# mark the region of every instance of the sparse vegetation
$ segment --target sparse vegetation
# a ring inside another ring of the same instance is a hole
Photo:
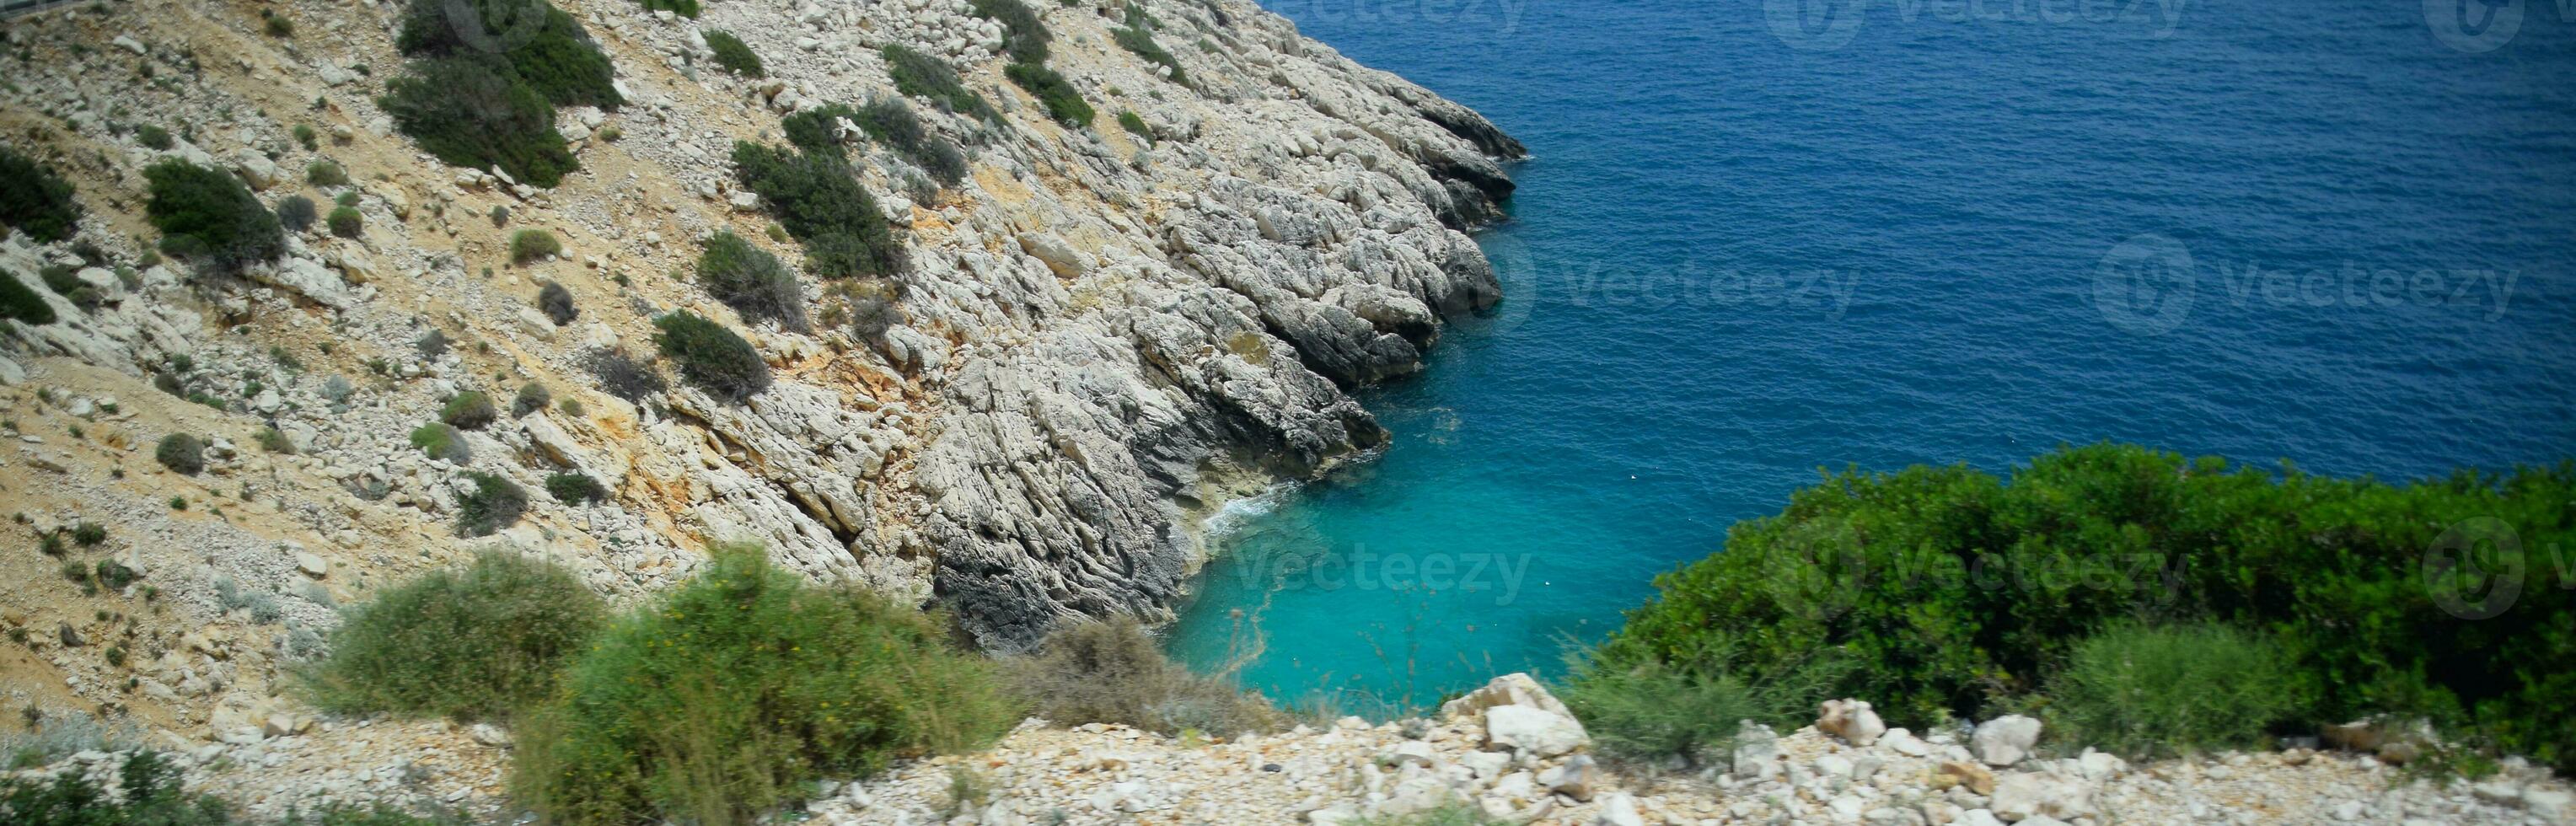
[[[989,120],[997,116],[989,103],[966,87],[954,69],[940,59],[904,46],[889,44],[879,51],[888,66],[889,78],[901,94],[923,97],[936,102],[943,110]]]
[[[423,149],[449,165],[479,168],[498,167],[518,181],[541,187],[552,187],[579,165],[553,126],[553,112],[545,96],[533,87],[510,77],[497,58],[462,55],[417,61],[406,75],[390,81],[380,104],[407,136],[419,142]],[[423,0],[419,6],[435,8],[441,4]]]
[[[10,181],[10,186],[0,188],[0,225],[25,233],[40,244],[70,239],[75,233],[82,211],[74,196],[74,188],[45,165],[6,147],[0,147],[0,181]]]
[[[751,321],[774,321],[791,330],[807,330],[804,293],[791,272],[777,258],[730,231],[720,231],[710,238],[697,263],[698,280],[703,289]]]
[[[527,503],[527,493],[513,482],[494,474],[483,472],[471,472],[466,475],[476,489],[459,498],[456,531],[459,536],[471,538],[489,535],[516,524],[524,513]]]
[[[0,775],[0,819],[29,826],[224,826],[235,822],[221,799],[182,790],[182,768],[156,752],[145,750],[126,760],[119,769],[117,791],[111,792],[80,771],[52,775]]]
[[[1043,24],[1034,10],[1019,0],[969,0],[974,14],[1003,23],[1005,53],[1012,62],[1041,64],[1048,58],[1051,33]]]
[[[765,77],[764,68],[758,56],[737,36],[722,30],[706,30],[703,35],[713,55],[713,59],[720,67],[737,76],[751,78]]]
[[[859,182],[846,162],[827,154],[797,152],[737,141],[733,155],[739,179],[764,200],[787,232],[805,245],[809,270],[822,278],[899,275],[905,268],[905,254],[901,241],[895,237],[881,207]]]
[[[512,416],[523,417],[533,412],[544,410],[552,404],[551,392],[543,385],[531,382],[521,386],[514,397],[512,405]]]
[[[549,319],[552,323],[559,327],[567,324],[576,319],[579,314],[572,295],[568,289],[556,282],[549,281],[543,284],[537,298],[537,306]]]
[[[1052,119],[1069,128],[1086,128],[1097,114],[1094,110],[1062,75],[1042,65],[1015,62],[1005,67],[1005,74],[1008,79],[1037,98]]]
[[[1146,139],[1149,143],[1155,138],[1149,125],[1135,112],[1131,110],[1124,110],[1119,113],[1117,119],[1122,129],[1130,133]]]
[[[335,162],[326,159],[312,161],[306,167],[306,179],[308,183],[317,186],[347,186],[350,180],[345,170]]]
[[[471,462],[471,451],[462,432],[453,426],[442,422],[432,422],[415,429],[409,436],[410,443],[428,456],[458,465],[463,465]]]
[[[10,319],[33,325],[51,324],[58,320],[57,314],[43,296],[23,282],[19,276],[6,270],[0,270],[0,319]]]
[[[1828,652],[1808,652],[1757,677],[1722,670],[1734,643],[1725,637],[1712,637],[1704,643],[1709,647],[1678,662],[1606,663],[1597,658],[1575,657],[1559,696],[1593,734],[1603,756],[1642,765],[1663,765],[1676,761],[1685,766],[1699,766],[1730,755],[1743,721],[1748,720],[1786,730],[1812,720],[1817,704],[1826,698],[1830,686],[1853,662]]]
[[[290,455],[296,453],[293,443],[277,427],[271,426],[262,429],[255,437],[258,444],[267,452],[275,454]]]
[[[2118,624],[2076,645],[2065,669],[2051,678],[2044,710],[2051,736],[2065,743],[2088,745],[2141,760],[2209,750],[2258,747],[2268,727],[2305,709],[2304,690],[2281,646],[2252,634],[2223,626],[2196,625],[2158,628]]]
[[[604,390],[611,395],[631,403],[640,403],[643,398],[666,391],[668,385],[660,372],[652,363],[635,358],[622,349],[607,349],[594,352],[588,360],[588,368],[601,382]]]
[[[518,265],[523,265],[562,253],[562,246],[558,239],[549,232],[539,229],[525,229],[514,233],[510,242],[510,251],[512,262]]]
[[[653,320],[657,330],[654,340],[661,354],[677,365],[684,380],[712,396],[738,403],[766,389],[771,382],[770,368],[753,346],[733,331],[716,322],[686,311],[676,311]]]
[[[487,394],[471,390],[461,392],[447,401],[441,412],[441,420],[447,424],[459,428],[469,430],[481,429],[497,419],[497,410]]]
[[[609,492],[597,479],[587,474],[578,472],[562,472],[548,475],[544,487],[553,498],[568,504],[586,504],[599,502],[608,498]]]
[[[449,352],[452,342],[443,330],[433,328],[415,341],[415,349],[424,359],[435,359]]]
[[[136,141],[148,148],[158,151],[166,151],[175,145],[171,134],[161,126],[146,124],[136,130]]]
[[[332,235],[342,238],[358,238],[363,231],[364,222],[362,213],[352,206],[337,206],[330,212],[327,223]]]
[[[969,169],[965,153],[953,142],[930,131],[903,100],[889,97],[872,100],[850,113],[851,121],[873,140],[883,144],[929,175],[942,186],[953,186],[963,179]]]
[[[695,19],[700,15],[700,6],[697,0],[638,0],[640,5],[650,11],[669,11],[681,17]]]
[[[1186,73],[1175,56],[1161,46],[1153,37],[1154,20],[1140,7],[1130,4],[1127,8],[1126,27],[1111,29],[1113,40],[1120,46],[1152,63],[1167,68],[1172,81],[1186,85],[1188,81]]]
[[[425,58],[477,57],[482,61],[474,66],[479,74],[502,82],[476,84],[481,87],[522,85],[538,95],[540,102],[556,105],[595,105],[609,110],[623,104],[613,85],[613,66],[574,17],[542,0],[463,0],[455,5],[458,12],[469,6],[477,14],[471,26],[452,19],[448,0],[413,0],[395,45],[405,54]]]
[[[308,230],[318,219],[317,205],[311,199],[300,195],[290,195],[280,201],[275,211],[281,225],[286,231],[300,233]]]
[[[1039,654],[1010,662],[1006,672],[1020,693],[1035,700],[1037,715],[1066,726],[1095,722],[1128,725],[1174,736],[1191,729],[1224,735],[1282,730],[1295,721],[1260,696],[1243,692],[1228,675],[1199,675],[1170,660],[1150,633],[1131,618],[1121,618],[1072,624],[1049,635]]]
[[[577,826],[639,822],[747,823],[780,805],[802,799],[811,780],[870,775],[896,758],[958,751],[988,744],[1019,719],[1021,709],[999,692],[992,665],[982,657],[953,650],[937,619],[862,590],[811,586],[801,576],[772,567],[755,547],[719,547],[709,571],[612,625],[573,665],[557,698],[523,725],[512,769],[513,793],[549,823]]]
[[[330,655],[305,674],[311,701],[323,709],[350,714],[381,712],[474,719],[502,718],[551,694],[562,669],[606,620],[605,604],[567,569],[512,552],[484,551],[466,568],[437,571],[382,591],[369,601],[346,610],[343,622],[330,635]]]
[[[167,435],[160,440],[154,453],[156,461],[171,471],[186,475],[195,475],[202,472],[205,466],[204,456],[205,444],[193,434],[173,433]]]
[[[196,259],[202,268],[229,274],[248,264],[273,260],[284,252],[284,234],[277,216],[262,205],[243,184],[224,171],[200,167],[178,160],[166,160],[147,167],[144,174],[149,182],[148,218],[164,235],[160,246],[165,253]]]

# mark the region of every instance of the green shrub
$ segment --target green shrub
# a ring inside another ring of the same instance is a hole
[[[452,340],[441,330],[433,328],[415,341],[415,348],[424,359],[436,359],[450,351]]]
[[[956,144],[929,131],[904,100],[889,97],[872,100],[849,114],[853,123],[872,139],[889,147],[912,164],[921,168],[943,186],[953,186],[965,177],[968,167],[964,153]]]
[[[1243,692],[1228,675],[1204,676],[1168,659],[1153,636],[1130,617],[1070,624],[1048,635],[1039,654],[1010,661],[1006,672],[1017,692],[1035,701],[1035,714],[1059,725],[1072,726],[1095,722],[1126,725],[1175,736],[1188,729],[1220,735],[1279,731],[1296,722],[1260,696]]]
[[[466,474],[476,489],[459,498],[456,532],[459,536],[468,538],[486,536],[516,524],[524,513],[527,502],[527,493],[513,482],[494,474],[479,471]]]
[[[395,44],[404,54],[426,58],[482,58],[474,67],[503,86],[523,85],[551,105],[594,105],[614,110],[624,102],[613,86],[613,67],[577,20],[557,7],[537,0],[414,0]],[[450,20],[469,7],[477,14],[472,21]],[[552,132],[549,114],[546,132]]]
[[[697,0],[638,0],[640,5],[650,11],[670,11],[681,17],[696,19],[700,13],[700,6]]]
[[[171,433],[162,438],[156,446],[155,460],[169,470],[185,475],[196,475],[204,470],[204,443],[193,435],[182,433]]]
[[[119,769],[118,792],[111,793],[81,771],[71,771],[56,776],[0,774],[0,818],[27,826],[216,826],[234,823],[225,802],[215,797],[183,791],[182,768],[155,752],[145,750],[128,759]]]
[[[78,221],[82,214],[72,185],[35,160],[5,147],[0,147],[0,181],[10,181],[10,186],[0,188],[0,225],[23,232],[40,244],[65,240],[76,234]]]
[[[538,229],[525,229],[513,234],[510,244],[511,257],[514,264],[523,265],[563,252],[561,244],[550,232]]]
[[[505,226],[510,218],[511,213],[506,205],[496,205],[489,211],[488,216],[493,225],[497,228]]]
[[[514,80],[495,58],[461,55],[416,61],[408,73],[387,83],[387,93],[379,103],[405,134],[418,141],[423,149],[449,165],[479,168],[498,167],[520,182],[550,188],[579,165],[553,126],[553,112],[545,96],[530,85]],[[435,0],[421,1],[435,7]]]
[[[415,429],[409,436],[410,443],[428,456],[463,466],[471,461],[471,452],[463,433],[453,426],[442,422],[432,422]]]
[[[292,128],[292,134],[297,143],[305,149],[309,151],[318,149],[318,134],[314,128],[308,124],[298,124]]]
[[[441,411],[441,420],[448,425],[467,430],[481,429],[497,419],[497,410],[487,394],[477,391],[464,391],[449,399]]]
[[[1162,47],[1154,40],[1149,22],[1143,19],[1141,11],[1131,6],[1128,27],[1111,29],[1112,38],[1120,46],[1154,64],[1170,69],[1170,79],[1177,83],[1188,84],[1187,76],[1176,57]]]
[[[266,452],[278,454],[292,454],[296,452],[293,443],[277,427],[271,426],[262,429],[255,437],[256,441]]]
[[[328,160],[314,160],[307,165],[307,182],[316,186],[346,186],[350,180],[345,170],[335,162]]]
[[[295,27],[291,20],[285,17],[263,10],[265,32],[272,37],[287,38],[294,36]]]
[[[537,306],[556,326],[560,327],[577,318],[579,313],[571,293],[559,283],[549,281],[542,286],[537,298]]]
[[[723,69],[739,77],[758,78],[766,76],[759,57],[737,36],[723,30],[708,30],[704,32],[705,40],[712,52],[714,61]]]
[[[1782,513],[1736,524],[1722,552],[1657,579],[1659,598],[1634,612],[1598,654],[1608,664],[1676,663],[1722,632],[1737,643],[1716,666],[1753,679],[1805,652],[1839,650],[1858,664],[1830,693],[1874,700],[1892,724],[1921,727],[1946,714],[1977,717],[2046,688],[2080,639],[2116,620],[2225,625],[2277,639],[2310,700],[2285,723],[2341,722],[2379,712],[2416,716],[2552,765],[2576,768],[2576,724],[2550,710],[2576,705],[2576,676],[2530,666],[2576,659],[2576,591],[2532,587],[2495,601],[2462,599],[2426,560],[2465,557],[2481,566],[2454,574],[2500,571],[2499,535],[2525,548],[2576,547],[2576,463],[2493,476],[2466,472],[2403,486],[2237,467],[2128,445],[2061,448],[2002,479],[1961,465],[1872,475],[1850,470],[1794,494]]]
[[[1005,67],[1005,76],[1013,82],[1036,97],[1052,119],[1069,128],[1087,127],[1097,114],[1062,75],[1039,64],[1015,63]]]
[[[280,201],[275,211],[279,222],[285,231],[300,233],[309,229],[318,218],[316,204],[309,198],[299,195],[290,195]]]
[[[621,349],[604,349],[591,354],[587,361],[587,367],[600,382],[606,392],[630,403],[640,403],[643,398],[667,390],[667,385],[661,373],[650,363],[636,358]]]
[[[832,103],[818,108],[798,112],[782,118],[782,132],[788,142],[802,152],[810,154],[827,154],[836,158],[847,158],[847,147],[843,140],[833,132],[837,118],[856,118],[857,111],[846,104]]]
[[[155,150],[169,150],[174,144],[171,134],[164,128],[156,125],[145,125],[138,128],[136,132],[136,138],[138,142],[148,148]]]
[[[178,160],[164,160],[146,168],[145,175],[149,182],[146,212],[151,223],[166,235],[162,243],[164,251],[198,259],[201,267],[228,274],[250,263],[272,261],[284,252],[284,233],[275,214],[262,205],[244,185],[227,172],[200,167]]]
[[[80,546],[86,548],[94,547],[104,543],[108,536],[108,532],[105,526],[96,523],[84,521],[76,525],[71,531],[74,542]]]
[[[339,206],[334,208],[328,216],[327,223],[332,235],[342,238],[357,238],[362,234],[364,227],[363,214],[352,206]]]
[[[966,88],[954,69],[939,59],[904,46],[891,44],[881,48],[880,55],[888,64],[889,79],[900,93],[927,98],[939,104],[943,110],[990,120],[998,115],[981,96]]]
[[[1692,655],[1687,663],[1605,663],[1596,658],[1574,656],[1567,679],[1557,694],[1586,726],[1603,756],[1649,766],[1676,760],[1693,767],[1729,756],[1746,719],[1785,730],[1809,722],[1831,683],[1849,663],[1839,658],[1808,655],[1795,663],[1774,670],[1759,682],[1719,669],[1730,644],[1721,637],[1711,637],[1709,651]]]
[[[6,270],[0,270],[0,319],[10,319],[33,325],[50,324],[58,320],[57,314],[41,294],[24,283],[19,276]]]
[[[746,823],[783,804],[803,800],[813,780],[871,775],[894,759],[965,750],[989,744],[1018,720],[1021,709],[1002,695],[988,660],[950,648],[938,619],[855,588],[824,589],[768,564],[757,547],[719,547],[707,572],[611,625],[571,668],[556,699],[521,727],[510,779],[514,796],[550,823],[572,826],[645,822]]]
[[[2088,745],[2141,760],[2201,751],[2260,746],[2267,727],[2304,711],[2304,688],[2281,648],[2253,634],[2224,626],[2198,625],[2159,628],[2117,625],[2076,645],[2066,667],[2052,676],[2047,687],[2046,715],[2052,737],[2070,745]]]
[[[353,716],[381,712],[474,719],[501,718],[550,696],[561,671],[606,620],[605,604],[566,568],[510,552],[485,550],[467,568],[436,571],[382,591],[367,602],[345,610],[343,621],[330,635],[330,655],[305,674],[305,685],[316,707]]]
[[[807,331],[804,294],[796,279],[779,259],[728,230],[712,235],[696,265],[699,284],[720,301],[737,310],[745,319],[776,321],[789,330]]]
[[[1002,23],[1005,31],[1004,42],[1006,54],[1012,62],[1041,64],[1048,58],[1051,33],[1043,24],[1033,10],[1019,0],[969,0],[973,13]]]
[[[523,417],[531,413],[548,408],[552,403],[551,393],[546,387],[537,383],[532,382],[522,385],[513,399],[512,410],[514,417]]]
[[[97,561],[94,566],[96,580],[103,587],[109,590],[121,590],[141,578],[141,573],[115,560],[103,559]]]
[[[1145,138],[1150,143],[1154,137],[1153,133],[1149,125],[1135,112],[1131,110],[1122,110],[1117,117],[1117,121],[1124,130],[1132,134]]]
[[[596,479],[588,474],[576,472],[562,472],[548,475],[544,485],[549,494],[559,501],[569,504],[583,504],[601,502],[609,497],[609,491]]]
[[[789,234],[805,244],[809,270],[823,278],[899,275],[905,268],[905,252],[881,209],[846,162],[826,154],[803,153],[737,141],[733,155],[740,181],[759,195]]]
[[[677,311],[655,319],[656,332],[654,340],[661,354],[678,365],[682,379],[712,396],[740,403],[766,389],[771,382],[770,368],[751,344],[721,324],[686,311]]]

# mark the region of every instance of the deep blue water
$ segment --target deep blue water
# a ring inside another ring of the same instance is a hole
[[[1597,636],[1651,593],[1651,576],[1719,549],[1732,521],[1775,511],[1820,468],[1964,462],[1999,471],[2061,443],[2120,440],[2334,474],[2403,479],[2576,456],[2576,27],[2548,0],[2474,38],[2461,33],[2448,0],[2351,2],[2034,3],[1867,0],[1862,16],[1776,34],[1762,2],[1685,0],[1271,0],[1313,37],[1480,110],[1531,147],[1510,223],[1481,237],[1510,291],[1503,313],[1452,328],[1422,378],[1365,394],[1396,439],[1380,459],[1277,497],[1272,510],[1240,520],[1170,644],[1202,667],[1254,651],[1243,677],[1279,697],[1329,691],[1423,698],[1505,670],[1558,665],[1561,638]]]

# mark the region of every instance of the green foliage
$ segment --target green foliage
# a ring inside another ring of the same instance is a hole
[[[552,105],[594,105],[611,110],[623,102],[613,86],[613,66],[574,17],[542,0],[414,0],[395,45],[405,54],[425,58],[478,58],[469,64],[507,86],[522,85]]]
[[[903,100],[889,97],[870,101],[849,114],[853,123],[872,139],[888,147],[914,165],[920,167],[943,186],[953,186],[964,178],[968,168],[964,152],[954,143],[930,131]]]
[[[1681,661],[1606,662],[1598,657],[1575,656],[1559,696],[1584,723],[1604,756],[1653,766],[1677,759],[1692,767],[1730,755],[1743,721],[1748,720],[1786,730],[1811,721],[1818,703],[1828,698],[1831,685],[1850,670],[1849,661],[1811,651],[1767,670],[1758,679],[1722,669],[1734,646],[1720,634],[1701,639],[1702,649]]]
[[[300,233],[309,229],[318,218],[316,203],[309,198],[299,195],[290,195],[281,200],[275,210],[278,220],[285,231]]]
[[[516,524],[524,513],[528,497],[524,490],[503,477],[486,472],[471,472],[466,475],[476,488],[459,499],[456,532],[464,538],[486,536]]]
[[[789,330],[803,331],[808,329],[803,291],[792,273],[774,256],[728,230],[711,237],[697,262],[698,281],[704,289],[747,319],[776,321]]]
[[[363,214],[352,206],[337,206],[329,214],[327,224],[332,235],[342,238],[358,238],[363,231],[364,227]]]
[[[857,111],[846,104],[832,103],[818,108],[795,113],[782,118],[782,130],[788,142],[802,152],[810,154],[827,154],[836,158],[847,158],[847,146],[834,132],[836,118],[856,118]]]
[[[2216,625],[2153,627],[2116,625],[2076,645],[2065,668],[2049,678],[2045,711],[2052,737],[2146,760],[2200,751],[2259,746],[2267,727],[2305,710],[2304,688],[2281,647],[2248,632]]]
[[[524,229],[513,234],[509,245],[513,264],[524,265],[562,252],[562,246],[559,240],[549,232],[539,229]]]
[[[880,50],[881,57],[888,63],[889,79],[900,93],[927,98],[939,104],[943,110],[990,120],[998,115],[981,96],[967,89],[953,68],[939,59],[904,46],[889,44]]]
[[[1048,58],[1051,33],[1040,20],[1034,10],[1019,0],[969,0],[974,14],[1003,23],[1005,52],[1011,62],[1041,64]]]
[[[552,404],[551,392],[542,384],[532,382],[524,384],[517,392],[512,402],[512,416],[523,417],[533,412],[544,410]]]
[[[671,11],[681,17],[696,19],[700,13],[700,4],[695,0],[638,0],[640,5],[650,11]]]
[[[112,794],[77,770],[53,777],[0,775],[0,820],[23,826],[219,826],[234,823],[224,803],[218,798],[185,792],[182,788],[182,769],[158,753],[143,750],[127,760],[119,769],[118,792]]]
[[[768,564],[756,547],[719,547],[709,571],[613,624],[573,665],[557,698],[521,727],[511,777],[514,796],[550,823],[572,826],[645,822],[744,823],[809,794],[810,780],[870,775],[895,759],[971,749],[991,742],[1018,720],[1021,709],[1001,693],[988,660],[950,648],[937,618],[855,588],[822,588]]]
[[[477,391],[463,391],[449,399],[443,407],[440,418],[444,423],[466,430],[481,429],[497,419],[497,410],[487,394]]]
[[[363,604],[346,609],[343,622],[330,634],[330,654],[304,676],[312,701],[322,709],[353,715],[381,712],[474,719],[501,718],[551,695],[562,669],[606,620],[605,604],[564,567],[509,552],[485,550],[469,567],[437,571],[382,591]]]
[[[171,134],[164,128],[156,125],[143,125],[137,129],[136,134],[137,141],[148,148],[156,150],[169,150],[174,144]]]
[[[823,278],[899,275],[905,269],[905,253],[882,210],[845,161],[827,154],[797,152],[737,141],[732,157],[739,179],[762,198],[784,228],[806,246],[808,269]]]
[[[661,354],[678,365],[682,378],[712,396],[740,403],[766,389],[771,382],[770,368],[751,344],[721,324],[686,311],[678,311],[653,319],[657,330],[654,340]]]
[[[1453,802],[1422,811],[1398,815],[1383,815],[1359,818],[1348,822],[1355,826],[1507,826],[1515,821],[1494,818],[1475,805],[1461,802]]]
[[[264,427],[255,437],[258,444],[267,452],[278,454],[292,454],[296,452],[293,443],[276,427]]]
[[[387,93],[379,102],[405,134],[417,140],[423,149],[449,165],[479,168],[498,167],[520,182],[550,188],[579,165],[553,127],[553,114],[546,97],[535,88],[510,76],[497,58],[461,55],[416,61],[408,73],[387,83]],[[436,0],[421,0],[434,7]]]
[[[603,501],[609,497],[609,491],[595,478],[587,474],[576,472],[563,472],[549,475],[544,484],[549,494],[559,501],[569,504],[585,504]]]
[[[162,438],[156,447],[155,460],[169,470],[186,475],[194,475],[204,471],[204,443],[193,435],[182,433],[171,433]]]
[[[1135,112],[1131,110],[1122,110],[1117,117],[1117,121],[1124,130],[1132,134],[1145,138],[1149,143],[1155,138],[1149,125]]]
[[[296,28],[290,19],[267,11],[263,9],[264,29],[269,36],[281,38],[291,38]]]
[[[224,171],[200,167],[178,160],[164,160],[144,169],[149,185],[146,212],[151,223],[166,235],[162,243],[164,251],[199,259],[200,266],[216,272],[231,273],[248,264],[273,260],[284,252],[284,233],[277,216],[264,207],[243,184]]]
[[[50,324],[58,320],[57,314],[41,294],[25,284],[17,274],[0,269],[0,319],[12,319],[32,325]]]
[[[85,521],[76,525],[72,530],[72,536],[75,543],[84,548],[94,547],[104,543],[108,536],[108,530],[104,525]]]
[[[548,281],[541,287],[537,300],[538,308],[557,326],[562,326],[577,318],[579,314],[572,296],[568,289],[556,282]]]
[[[667,390],[667,384],[659,370],[649,362],[638,359],[621,349],[605,349],[593,353],[587,360],[589,369],[601,382],[604,390],[610,394],[631,403],[639,403],[643,398]]]
[[[1716,668],[1751,678],[1808,652],[1837,650],[1858,664],[1831,693],[1874,700],[1893,724],[1919,727],[1945,714],[1969,716],[2041,690],[2067,661],[2074,643],[2116,622],[2225,625],[2279,640],[2310,701],[2288,723],[2339,722],[2380,712],[2418,716],[2563,769],[2576,766],[2576,719],[2550,711],[2576,705],[2576,674],[2538,664],[2576,660],[2576,592],[2548,586],[2476,591],[2479,576],[2514,570],[2529,549],[2576,547],[2576,463],[2492,476],[2466,472],[2404,486],[2244,468],[2131,446],[2096,445],[2055,451],[2002,479],[1964,466],[1912,468],[1892,474],[1840,473],[1794,495],[1783,513],[1735,524],[1722,552],[1658,579],[1659,598],[1637,611],[1597,655],[1614,666],[1688,662],[1719,632],[1732,638]],[[2465,560],[2447,576],[2427,562]]]
[[[1087,127],[1097,114],[1062,75],[1039,64],[1015,63],[1005,67],[1005,74],[1008,79],[1037,98],[1053,120],[1069,128]]]
[[[1094,723],[1122,724],[1175,736],[1188,729],[1223,734],[1279,731],[1295,721],[1258,695],[1243,692],[1228,675],[1199,675],[1168,658],[1152,635],[1130,617],[1072,624],[1049,634],[1040,654],[1012,661],[1006,672],[1018,693],[1034,699],[1037,715],[1064,726]]]
[[[1174,55],[1162,47],[1153,37],[1150,24],[1141,18],[1141,13],[1131,8],[1129,27],[1111,29],[1112,39],[1120,46],[1154,64],[1166,67],[1170,70],[1170,79],[1177,83],[1188,84],[1187,75]]]
[[[67,239],[75,235],[82,209],[75,200],[73,186],[36,160],[0,146],[0,180],[9,182],[8,186],[0,188],[0,225],[25,233],[37,242],[48,243]]]
[[[765,77],[765,72],[759,57],[737,36],[723,30],[706,30],[703,36],[712,52],[715,62],[725,70],[740,77],[755,78]]]
[[[443,422],[433,422],[421,426],[410,433],[409,438],[411,444],[428,456],[459,465],[471,462],[471,452],[461,431]]]
[[[308,124],[298,124],[292,128],[292,134],[297,143],[308,151],[318,149],[318,134],[314,128]]]
[[[336,163],[329,160],[314,160],[307,165],[307,182],[316,186],[346,186],[350,181],[345,170]]]

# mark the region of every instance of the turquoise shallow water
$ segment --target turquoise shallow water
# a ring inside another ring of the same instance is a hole
[[[1277,1],[1271,7],[1361,62],[1399,73],[1483,112],[1530,146],[1512,222],[1481,237],[1511,293],[1501,313],[1452,328],[1422,378],[1364,394],[1396,437],[1384,456],[1230,514],[1227,537],[1169,645],[1202,667],[1246,655],[1245,680],[1274,694],[1428,698],[1504,670],[1554,667],[1562,639],[1596,637],[1651,593],[1652,575],[1717,550],[1730,523],[1774,511],[1821,466],[1966,462],[1997,470],[2063,442],[2121,440],[2337,474],[2402,478],[2576,456],[2576,30],[2552,3],[2514,4],[2519,26],[2466,34],[2441,1],[2348,3],[1967,3],[1832,0],[1798,29],[1799,3],[1668,0]]]

